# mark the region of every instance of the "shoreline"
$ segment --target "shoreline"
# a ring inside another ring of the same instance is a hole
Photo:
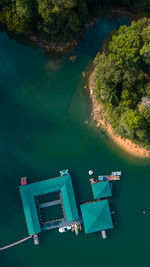
[[[97,11],[97,14],[92,16],[89,20],[83,27],[77,36],[66,42],[65,41],[59,42],[43,39],[40,38],[37,33],[31,30],[23,34],[18,35],[13,32],[10,32],[7,27],[8,26],[1,23],[0,22],[0,26],[2,30],[6,30],[7,31],[9,36],[14,39],[20,41],[18,42],[24,43],[24,42],[33,47],[36,48],[40,47],[44,49],[45,53],[46,53],[50,56],[55,57],[53,58],[61,57],[72,51],[79,43],[82,40],[83,36],[87,29],[95,23],[97,19],[104,18],[114,18],[118,19],[119,17],[126,16],[130,16],[132,20],[133,19],[135,20],[137,19],[137,15],[135,11],[133,9],[133,11],[123,8],[119,8],[115,6],[109,6],[109,8],[108,9],[104,8]]]
[[[136,157],[145,158],[150,158],[150,150],[146,150],[146,149],[142,147],[137,144],[133,143],[131,140],[123,138],[120,136],[114,133],[114,131],[110,123],[107,122],[104,116],[104,112],[102,104],[98,103],[98,102],[94,93],[95,82],[94,81],[94,76],[95,72],[93,68],[92,71],[92,72],[86,75],[87,80],[87,84],[86,88],[88,89],[92,105],[92,109],[91,116],[94,122],[95,120],[96,124],[96,127],[104,130],[109,138],[119,146],[126,152]]]
[[[60,57],[66,55],[66,54],[71,52],[80,42],[82,40],[83,36],[87,29],[93,25],[96,21],[96,20],[104,17],[111,18],[116,18],[116,19],[123,16],[130,16],[131,18],[136,20],[137,18],[137,14],[132,11],[129,10],[124,8],[119,8],[115,6],[113,6],[108,9],[103,8],[105,9],[102,10],[100,9],[97,14],[89,19],[89,22],[87,22],[80,32],[77,37],[67,42],[61,42],[49,41],[42,39],[39,38],[35,33],[31,32],[30,31],[29,37],[27,34],[27,38],[29,38],[33,43],[34,44],[43,48],[48,55],[55,57]]]

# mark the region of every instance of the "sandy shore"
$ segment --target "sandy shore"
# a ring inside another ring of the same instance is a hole
[[[93,119],[96,123],[97,127],[100,127],[104,129],[111,138],[115,142],[122,148],[127,152],[137,157],[143,157],[147,158],[150,157],[150,153],[149,155],[150,150],[148,151],[144,148],[140,147],[139,145],[135,144],[128,139],[121,138],[120,136],[115,134],[110,124],[105,120],[104,115],[103,109],[102,105],[97,102],[96,97],[94,93],[94,89],[95,85],[94,80],[94,71],[93,71],[88,78],[88,87],[92,104],[92,111],[91,115]]]

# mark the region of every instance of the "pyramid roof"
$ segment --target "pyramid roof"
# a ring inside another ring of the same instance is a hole
[[[110,182],[108,181],[102,181],[100,182],[99,182],[91,184],[92,186],[92,188],[94,199],[104,198],[112,196],[110,185]]]
[[[98,201],[87,203],[80,205],[83,221],[84,225],[85,233],[90,233],[104,230],[108,229],[113,228],[113,225],[110,211],[109,204],[108,200],[100,200]]]

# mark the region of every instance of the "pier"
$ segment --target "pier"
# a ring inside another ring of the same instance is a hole
[[[80,225],[82,224],[82,218],[77,219],[79,220],[73,221],[66,221],[62,219],[58,220],[56,220],[44,223],[42,229],[42,231],[49,230],[57,228],[65,227],[74,225],[76,223]]]
[[[117,171],[119,172],[113,172],[109,175],[102,175],[98,176],[98,179],[96,180],[93,179],[95,178],[90,178],[89,180],[91,184],[91,185],[97,183],[97,182],[110,181],[119,181],[120,180],[121,172],[122,171]]]
[[[17,245],[23,242],[27,241],[27,240],[32,238],[32,235],[29,236],[16,242],[6,246],[0,248],[0,251],[4,250]]]
[[[48,203],[43,203],[39,205],[39,208],[43,208],[55,205],[61,204],[61,200],[54,200],[56,201],[46,202]]]

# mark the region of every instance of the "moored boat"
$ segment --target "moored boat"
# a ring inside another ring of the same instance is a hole
[[[60,227],[59,230],[60,233],[63,233],[68,231],[71,230],[71,226],[67,225],[69,226]]]
[[[75,224],[75,234],[78,235],[79,233],[78,226],[79,225]]]

